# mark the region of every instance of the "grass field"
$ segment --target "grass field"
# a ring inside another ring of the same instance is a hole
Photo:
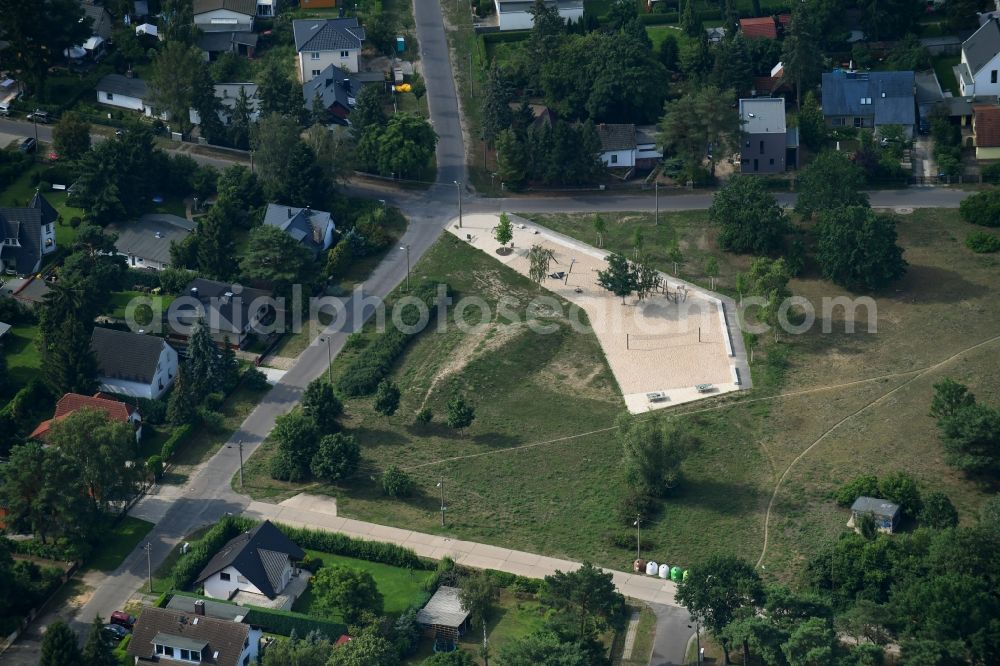
[[[173,301],[175,297],[168,295],[159,296],[136,291],[111,292],[108,312],[108,316],[121,319],[124,319],[127,306],[132,299],[139,298],[149,299],[155,303],[158,302],[160,310],[165,314],[170,305]],[[141,312],[137,309],[136,314],[137,320],[142,318]],[[144,323],[144,321],[139,321],[139,323]],[[144,312],[148,313],[148,309]]]
[[[8,375],[11,381],[10,391],[11,395],[24,386],[34,377],[38,376],[41,365],[41,354],[37,345],[39,330],[37,325],[20,324],[12,327],[4,337],[0,349],[5,356],[7,363]]]
[[[352,569],[365,571],[371,574],[384,601],[383,611],[388,615],[398,615],[415,603],[420,602],[424,597],[424,584],[433,573],[425,571],[417,571],[375,562],[310,550],[306,550],[307,555],[322,560],[324,567],[340,565]],[[296,601],[292,610],[308,614],[312,612],[313,590],[311,586]],[[338,614],[334,619],[343,620]]]
[[[105,572],[110,572],[117,568],[126,557],[152,528],[154,524],[126,515],[101,541],[98,547],[92,554],[84,570],[97,570]]]
[[[956,77],[952,68],[960,63],[960,56],[954,55],[943,54],[933,57],[933,66],[939,82],[942,89],[946,92],[950,91],[955,96],[960,96],[960,91]]]

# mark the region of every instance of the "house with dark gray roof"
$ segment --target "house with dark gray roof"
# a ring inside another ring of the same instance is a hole
[[[170,248],[172,243],[180,243],[195,230],[195,225],[192,221],[170,214],[153,213],[144,215],[134,222],[109,225],[108,231],[117,234],[115,246],[119,254],[124,255],[130,268],[160,270],[170,266]]]
[[[888,125],[900,125],[908,137],[913,136],[917,118],[915,94],[916,90],[915,77],[913,71],[896,71],[862,72],[835,70],[822,74],[822,108],[827,124],[832,127],[850,127],[874,129]]]
[[[262,630],[243,623],[165,608],[148,607],[143,610],[135,624],[126,652],[138,664],[156,663],[173,664],[208,664],[214,666],[247,666],[258,662]]]
[[[203,585],[205,597],[230,600],[238,593],[262,596],[272,600],[282,593],[297,573],[294,563],[305,558],[305,552],[269,521],[264,521],[251,530],[232,539],[216,553],[199,575],[196,582]]]
[[[201,33],[197,40],[197,46],[202,50],[204,59],[213,63],[222,53],[230,53],[249,58],[254,57],[258,41],[258,34],[248,31],[227,31],[223,32],[211,32]]]
[[[233,603],[208,600],[176,593],[167,602],[166,608],[172,610],[188,613],[202,615],[212,618],[234,622],[241,622],[245,619],[248,609]]]
[[[99,391],[156,400],[163,396],[176,379],[178,371],[178,354],[163,338],[152,335],[99,327],[93,328],[91,348],[97,361]]]
[[[192,326],[200,319],[208,326],[212,339],[220,346],[224,345],[241,348],[248,343],[253,333],[261,331],[263,326],[284,314],[277,311],[271,292],[247,287],[233,283],[196,278],[187,285],[187,293],[173,302],[170,307],[172,318],[178,326],[169,331],[168,337],[184,343],[190,335]]]
[[[318,76],[331,65],[356,74],[360,68],[360,56],[365,33],[355,17],[332,19],[303,19],[293,21],[293,30],[297,59],[297,66],[299,81],[305,83]]]
[[[138,111],[150,117],[154,115],[153,109],[147,102],[150,96],[150,89],[145,81],[134,77],[130,77],[118,74],[110,74],[103,77],[96,86],[97,99],[99,103],[114,107]],[[166,119],[166,114],[160,114],[160,119]]]
[[[864,515],[873,516],[878,530],[887,533],[893,533],[898,526],[901,515],[900,506],[887,500],[863,496],[859,496],[851,506],[851,517],[847,523],[848,527],[857,528],[860,517]]]
[[[742,127],[741,150],[741,172],[745,174],[763,174],[784,172],[788,163],[788,154],[792,155],[792,165],[794,165],[794,155],[797,148],[797,131],[793,128],[791,135],[786,125],[785,104],[783,97],[773,98],[745,98],[739,100],[739,110]]]
[[[993,19],[987,21],[962,44],[960,63],[953,68],[960,87],[961,96],[966,97],[988,95],[1000,95],[1000,21]]]
[[[662,159],[662,153],[656,145],[656,131],[654,127],[629,124],[602,124],[595,127],[601,146],[600,160],[609,168],[651,168],[658,160]]]
[[[303,84],[303,106],[310,112],[314,110],[317,98],[322,106],[330,112],[332,116],[342,124],[348,124],[348,117],[355,105],[357,96],[362,86],[361,82],[357,76],[350,75],[340,68],[334,65],[330,65],[318,75],[312,78]]]
[[[315,210],[308,208],[299,208],[275,204],[268,204],[263,220],[263,224],[279,228],[312,252],[314,256],[332,247],[335,224],[329,212]]]
[[[58,213],[40,193],[36,192],[28,206],[21,208],[0,208],[0,273],[19,276],[25,276],[36,272],[40,269],[43,257],[56,250],[55,233],[55,224],[58,218]]]
[[[193,0],[193,22],[200,31],[205,33],[214,32],[252,32],[254,28],[254,20],[257,13],[257,0]]]
[[[84,20],[89,19],[91,22],[91,37],[81,46],[91,52],[105,41],[111,38],[113,29],[113,20],[110,14],[103,5],[94,3],[93,0],[78,0],[84,14]]]

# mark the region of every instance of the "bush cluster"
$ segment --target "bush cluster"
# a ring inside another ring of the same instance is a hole
[[[163,462],[169,462],[172,458],[180,444],[187,439],[190,434],[193,426],[189,424],[184,424],[176,427],[166,441],[162,444],[161,449],[160,456]]]
[[[991,253],[1000,251],[1000,237],[983,231],[969,233],[965,240],[966,246],[975,253]]]
[[[342,624],[297,612],[251,607],[245,617],[245,622],[254,626],[260,626],[264,631],[284,636],[290,636],[294,631],[297,636],[306,636],[314,631],[332,641],[341,635],[347,633],[347,627]]]
[[[216,553],[230,540],[239,534],[253,528],[257,522],[249,518],[226,516],[207,532],[201,540],[193,544],[188,552],[179,558],[173,570],[173,587],[177,589],[186,589],[194,583],[196,577]]]
[[[434,564],[420,559],[414,551],[394,544],[352,538],[342,534],[326,532],[278,524],[279,529],[291,540],[303,549],[319,551],[325,553],[340,555],[405,568],[420,570],[429,570],[434,568]]]
[[[349,364],[338,382],[338,390],[345,395],[354,397],[371,394],[376,388],[381,380],[386,377],[395,361],[415,334],[404,333],[397,328],[391,327],[373,341],[368,347],[365,354],[359,355]],[[436,285],[425,285],[413,291],[412,296],[425,303],[432,319],[437,309],[437,292]],[[414,305],[405,306],[402,310],[400,318],[405,327],[411,327],[420,322],[420,310]]]

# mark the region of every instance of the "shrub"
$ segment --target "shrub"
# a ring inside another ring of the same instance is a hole
[[[414,551],[395,544],[354,538],[342,534],[276,524],[278,528],[291,540],[304,549],[339,555],[416,570],[428,570],[433,568],[434,564],[420,559]]]
[[[314,632],[332,640],[347,632],[347,628],[344,624],[318,618],[300,613],[255,607],[251,607],[243,620],[248,624],[261,627],[264,631],[285,636],[290,636],[294,630],[296,635],[302,637]]]
[[[82,223],[81,217],[77,216],[72,216],[69,221],[70,227],[74,229],[78,228]]]
[[[412,493],[414,486],[412,479],[403,471],[395,466],[391,466],[383,473],[382,480],[382,487],[386,495],[396,498],[409,496]]]
[[[391,327],[376,338],[369,346],[366,353],[356,356],[345,370],[338,383],[338,388],[342,394],[354,397],[372,393],[380,382],[388,373],[394,361],[403,351],[414,334],[406,333],[395,327]],[[411,295],[424,303],[433,319],[437,304],[437,291],[435,285],[426,285],[415,290]],[[405,327],[411,327],[419,323],[421,311],[415,306],[407,306],[402,309],[400,318]]]
[[[262,371],[255,367],[251,367],[246,370],[243,375],[244,386],[249,390],[256,392],[264,391],[270,388],[266,375]]]
[[[1000,163],[995,163],[982,168],[982,176],[983,182],[994,184],[1000,184]]]
[[[342,241],[328,251],[326,269],[328,279],[340,279],[345,275],[353,262],[354,254],[350,242]]]
[[[605,535],[605,541],[610,545],[620,548],[632,550],[636,548],[637,535],[634,530],[626,529],[609,533]],[[641,550],[649,550],[655,547],[654,543],[645,536],[640,534],[640,546]]]
[[[988,190],[971,195],[962,201],[960,205],[960,214],[966,222],[983,226],[992,227],[1000,225],[1000,190]]]
[[[308,555],[300,562],[299,566],[315,574],[323,565],[323,561],[321,558]]]
[[[850,507],[859,496],[868,496],[877,497],[879,492],[878,485],[878,478],[874,475],[862,475],[855,478],[842,486],[835,494],[835,498],[838,505],[845,507]]]
[[[159,481],[162,477],[164,469],[163,460],[161,456],[153,454],[147,459],[146,466],[148,472],[154,480]]]
[[[976,231],[967,235],[965,241],[965,245],[974,252],[979,253],[991,253],[1000,251],[1000,237],[983,231]]]
[[[427,407],[425,407],[418,411],[415,417],[416,422],[422,425],[426,425],[430,424],[433,418],[433,413],[431,409]]]
[[[348,336],[345,341],[344,348],[348,350],[355,349],[361,349],[367,346],[368,340],[361,331],[356,331]]]
[[[170,436],[162,445],[160,456],[164,462],[169,461],[176,452],[177,448],[184,442],[191,433],[192,427],[190,424],[185,424],[176,427]]]
[[[637,490],[630,490],[628,494],[623,498],[622,502],[619,506],[618,517],[620,524],[627,526],[633,525],[638,515],[641,521],[645,521],[651,519],[658,513],[660,506],[658,500],[651,495]]]

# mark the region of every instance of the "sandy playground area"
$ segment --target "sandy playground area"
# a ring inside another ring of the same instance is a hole
[[[620,299],[597,285],[597,272],[607,267],[605,252],[508,213],[514,226],[513,253],[500,255],[492,231],[499,220],[498,214],[464,215],[462,228],[458,228],[457,218],[448,225],[449,231],[525,276],[529,273],[528,249],[533,245],[541,245],[555,254],[543,287],[584,310],[601,345],[630,412],[641,413],[750,387],[750,374],[736,318],[735,307],[730,300],[662,273],[666,290],[651,295],[642,302],[631,296],[623,305]]]

